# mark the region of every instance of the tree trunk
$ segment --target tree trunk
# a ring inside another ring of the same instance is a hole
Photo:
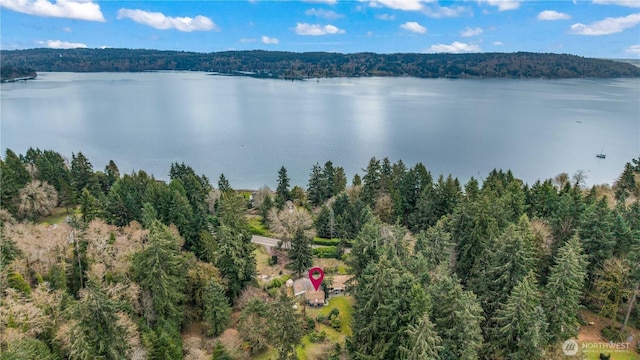
[[[638,291],[640,291],[640,282],[638,282],[635,289],[634,290],[632,297],[629,303],[628,309],[626,314],[624,322],[623,323],[622,330],[623,332],[626,327],[637,296]]]

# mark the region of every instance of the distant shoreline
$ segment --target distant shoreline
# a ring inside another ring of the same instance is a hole
[[[299,53],[268,51],[231,51],[212,53],[203,53],[172,51],[117,49],[31,49],[27,50],[0,50],[3,70],[8,67],[32,69],[36,71],[67,72],[118,72],[169,71],[201,71],[218,74],[292,80],[346,77],[350,78],[367,77],[461,78],[514,78],[518,79],[605,78],[640,78],[640,68],[626,60],[609,60],[583,57],[567,54],[522,52],[510,53],[494,53],[432,54],[406,53],[390,54],[358,53],[348,54],[317,52]]]

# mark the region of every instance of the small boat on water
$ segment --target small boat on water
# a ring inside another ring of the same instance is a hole
[[[605,159],[606,158],[606,154],[600,153],[595,155],[597,156],[596,157],[601,159]]]

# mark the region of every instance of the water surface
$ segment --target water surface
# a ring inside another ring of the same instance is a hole
[[[70,157],[71,153],[81,151],[91,160],[96,170],[101,170],[112,158],[123,172],[144,169],[160,179],[167,179],[170,164],[177,161],[189,164],[198,172],[209,176],[214,184],[222,172],[235,188],[257,188],[265,184],[275,189],[278,168],[285,165],[294,185],[306,186],[312,164],[329,160],[345,168],[349,180],[357,171],[361,175],[371,157],[401,159],[409,166],[422,161],[434,175],[452,173],[464,182],[472,176],[481,178],[494,168],[511,169],[515,175],[529,183],[565,172],[585,171],[588,183],[612,183],[627,162],[640,156],[640,79],[509,80],[467,80],[392,78],[323,79],[317,81],[291,81],[212,76],[196,72],[159,72],[155,73],[40,73],[37,81],[1,85],[1,146],[23,154],[29,146],[55,150]],[[604,161],[594,156],[602,150],[608,155]]]

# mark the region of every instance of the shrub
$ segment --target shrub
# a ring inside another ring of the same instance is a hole
[[[270,281],[270,282],[266,287],[266,289],[280,288],[282,286],[284,282],[282,279],[278,278],[275,278]]]
[[[310,334],[309,338],[312,343],[318,343],[326,341],[327,335],[325,331],[317,332],[315,331]]]
[[[313,249],[313,253],[315,257],[316,256],[320,258],[338,258],[338,254],[337,249],[335,246],[324,246],[326,247],[321,247]]]
[[[306,326],[307,330],[313,330],[315,327],[315,321],[310,317],[306,317],[305,322],[306,320]]]
[[[272,255],[268,262],[268,263],[270,266],[274,266],[274,265],[278,264],[278,257],[276,255]]]
[[[21,274],[17,272],[11,272],[7,277],[7,282],[8,286],[17,290],[25,294],[30,294],[32,290],[30,286]]]
[[[339,314],[339,310],[337,308],[333,308],[330,312],[329,315],[329,319],[331,319],[338,316]]]

